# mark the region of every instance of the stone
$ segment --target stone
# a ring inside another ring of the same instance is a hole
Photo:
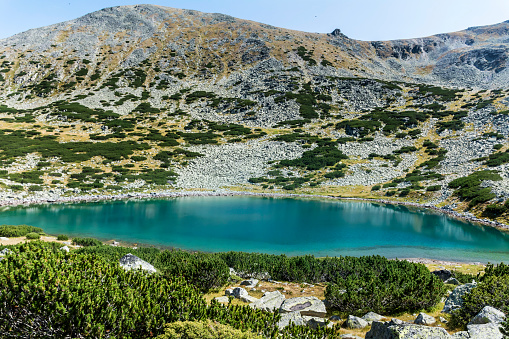
[[[470,337],[469,333],[466,331],[459,331],[461,332],[457,332],[451,335],[452,339],[469,339]]]
[[[372,312],[369,312],[362,317],[361,318],[366,321],[369,325],[371,325],[373,321],[381,321],[383,318],[384,317],[376,313]]]
[[[325,305],[322,301],[312,295],[311,297],[298,297],[285,300],[282,304],[280,308],[280,313],[300,312],[301,315],[306,316],[320,317],[325,318],[327,313]]]
[[[242,297],[247,296],[249,295],[247,291],[245,289],[240,287],[235,287],[237,288],[234,288],[231,294],[236,298],[240,299]]]
[[[452,277],[443,282],[446,284],[461,285],[461,284],[456,278]]]
[[[140,269],[149,273],[155,273],[156,269],[149,263],[130,253],[128,253],[119,260],[120,266],[126,270]]]
[[[441,316],[439,318],[440,322],[444,323],[448,323],[448,320],[445,318]]]
[[[259,281],[260,280],[256,279],[252,278],[252,279],[245,280],[240,283],[241,286],[246,286],[248,288],[255,288]]]
[[[258,298],[253,297],[249,295],[244,295],[239,298],[239,299],[244,302],[249,303],[253,303],[259,300]]]
[[[286,298],[282,293],[278,291],[272,292],[266,292],[260,299],[249,305],[253,308],[268,311],[273,311],[279,309]]]
[[[345,339],[362,339],[362,338],[352,334],[343,334],[338,338]]]
[[[229,270],[230,275],[238,276],[238,274],[234,269],[230,267]]]
[[[451,337],[444,328],[437,327],[432,327],[408,323],[396,324],[391,321],[389,322],[383,322],[373,321],[371,328],[366,334],[365,339],[450,339]]]
[[[474,283],[470,283],[458,286],[451,293],[448,297],[445,302],[444,309],[441,311],[444,313],[450,313],[456,309],[461,308],[463,301],[462,296],[467,293],[475,287],[477,286],[475,282]]]
[[[414,321],[415,324],[424,325],[431,325],[435,323],[436,323],[436,319],[433,317],[422,312],[421,312]]]
[[[226,289],[225,292],[225,296],[228,296],[233,295],[233,289]]]
[[[301,312],[288,312],[290,313],[285,313],[281,315],[281,318],[277,325],[279,328],[283,328],[289,326],[291,321],[294,325],[307,325],[306,321],[300,313]]]
[[[430,272],[435,275],[441,280],[444,282],[452,277],[452,273],[449,270],[445,269],[440,269],[442,270],[437,270]]]
[[[330,321],[324,318],[316,317],[303,316],[308,326],[314,329],[321,327],[326,327],[330,328],[334,326]]]
[[[329,318],[331,321],[340,321],[342,320],[340,316],[336,315],[334,315]]]
[[[11,249],[5,248],[4,249],[0,251],[0,256],[4,256],[12,253],[12,251],[10,250]]]
[[[467,325],[467,329],[471,339],[501,339],[505,337],[502,334],[499,329],[499,324],[490,323],[486,324],[477,324]]]
[[[59,249],[67,252],[71,251],[70,250],[68,246],[64,246]]]
[[[496,324],[500,324],[505,321],[505,314],[497,309],[490,306],[485,306],[477,315],[473,317],[469,323],[470,325],[477,324],[486,324],[491,323]]]
[[[6,241],[10,239],[6,237],[0,237],[0,241]]]
[[[369,326],[368,322],[365,320],[361,318],[351,315],[349,315],[345,323],[345,325],[347,328],[354,329],[362,329],[368,326]]]
[[[221,303],[229,303],[229,298],[226,296],[223,296],[219,297],[213,298],[217,301]]]

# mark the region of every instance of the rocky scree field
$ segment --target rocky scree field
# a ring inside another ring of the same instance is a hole
[[[414,202],[507,223],[509,188],[508,156],[509,97],[507,59],[509,22],[417,39],[377,42],[351,40],[338,30],[328,34],[298,32],[222,15],[148,5],[112,7],[70,21],[24,32],[0,41],[0,199],[8,203],[54,200],[85,195],[106,197],[122,193],[148,193],[178,190],[222,190],[350,196]]]

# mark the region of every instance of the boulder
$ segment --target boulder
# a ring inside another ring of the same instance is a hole
[[[469,339],[470,337],[469,333],[466,331],[461,331],[453,334],[451,336],[452,339]]]
[[[431,316],[421,312],[417,317],[414,322],[415,324],[424,325],[431,325],[437,322],[435,318]]]
[[[443,282],[446,284],[458,285],[457,286],[461,285],[461,283],[455,278],[453,277],[450,278]]]
[[[136,256],[130,253],[128,253],[119,260],[120,266],[126,270],[140,269],[149,273],[154,273],[157,271],[156,270],[152,265]]]
[[[233,295],[233,289],[226,289],[225,292],[225,296],[228,296]]]
[[[471,339],[500,339],[504,338],[503,334],[501,333],[499,328],[500,326],[499,324],[490,323],[486,324],[477,324],[467,325],[467,329]]]
[[[392,321],[388,322],[380,322],[376,321],[372,323],[370,331],[366,333],[365,339],[450,339],[451,337],[444,328],[437,327],[432,327],[408,323],[396,324]]]
[[[223,296],[219,297],[213,298],[217,301],[221,303],[229,303],[229,298],[226,296]]]
[[[249,295],[245,295],[240,297],[240,300],[247,303],[253,303],[259,300],[258,298],[253,297]]]
[[[452,277],[452,273],[449,270],[445,269],[440,269],[442,270],[437,270],[430,272],[435,275],[441,280],[444,282],[450,278]]]
[[[68,246],[64,246],[59,249],[62,250],[66,252],[69,252],[70,250]]]
[[[252,278],[252,279],[245,280],[240,283],[241,286],[246,286],[246,288],[255,288],[259,281],[260,280],[256,279]]]
[[[290,322],[296,325],[306,325],[307,323],[306,321],[300,313],[301,312],[288,312],[290,313],[285,313],[281,315],[281,318],[277,325],[279,328],[283,328],[289,326]]]
[[[334,315],[329,318],[331,321],[340,321],[342,320],[340,316],[336,315]]]
[[[5,248],[4,249],[0,251],[0,256],[4,256],[12,253],[12,251],[10,250],[11,249]]]
[[[349,315],[345,323],[345,327],[352,329],[362,329],[368,326],[369,326],[368,322],[365,320],[361,318],[351,315]]]
[[[369,325],[371,325],[373,321],[381,321],[383,318],[384,317],[376,313],[372,312],[369,312],[362,317],[361,318],[366,321]]]
[[[238,276],[238,274],[234,269],[230,267],[229,270],[229,274],[232,275]]]
[[[319,327],[333,327],[333,324],[326,319],[325,318],[315,317],[303,316],[308,326],[314,329],[318,328]]]
[[[325,305],[322,301],[312,295],[311,297],[298,297],[285,300],[282,304],[280,308],[280,313],[288,313],[298,311],[301,315],[305,316],[320,317],[325,318],[327,313]]]
[[[243,288],[239,287],[235,287],[231,293],[234,297],[240,299],[242,297],[247,296],[249,295],[247,291]]]
[[[475,282],[474,283],[470,283],[458,286],[451,293],[446,300],[444,308],[442,311],[444,313],[450,313],[454,310],[461,308],[463,302],[462,297],[465,294],[471,291],[475,287],[477,286]]]
[[[282,293],[278,291],[272,292],[267,292],[259,299],[250,305],[252,308],[265,310],[270,311],[278,310],[286,298]]]
[[[490,306],[485,306],[469,323],[469,325],[480,324],[486,324],[491,323],[496,324],[500,324],[505,321],[505,314],[497,309],[494,308]]]

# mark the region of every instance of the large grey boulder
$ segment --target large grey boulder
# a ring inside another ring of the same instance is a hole
[[[365,337],[367,339],[452,339],[445,329],[437,327],[432,327],[413,324],[410,323],[396,324],[392,322],[373,322],[370,330]]]
[[[231,293],[234,297],[240,299],[242,297],[248,296],[249,295],[247,291],[243,288],[239,287],[235,287]]]
[[[298,297],[285,300],[282,304],[280,308],[280,313],[300,312],[300,314],[304,316],[321,317],[323,318],[326,317],[327,313],[325,305],[322,301],[312,295],[311,297]]]
[[[461,285],[455,288],[448,297],[445,302],[444,309],[441,311],[444,313],[450,313],[454,310],[461,308],[463,302],[462,297],[464,294],[468,293],[478,285],[475,283],[469,283],[467,284]]]
[[[360,318],[364,319],[370,326],[374,321],[381,321],[383,318],[384,317],[376,313],[372,312],[369,312],[362,317]]]
[[[362,329],[368,326],[369,326],[368,322],[365,320],[361,318],[351,315],[349,315],[345,323],[345,325],[347,328],[354,329]]]
[[[307,323],[305,318],[299,313],[301,312],[288,312],[290,313],[285,313],[281,315],[281,318],[277,325],[279,328],[283,328],[289,326],[291,321],[294,325],[306,325]]]
[[[258,300],[260,299],[253,297],[249,295],[244,295],[246,296],[242,296],[241,295],[240,300],[247,303],[253,303],[257,301]]]
[[[499,324],[505,321],[505,314],[497,309],[494,308],[490,306],[485,306],[469,323],[470,325],[477,324],[489,324],[487,323]]]
[[[486,324],[477,324],[467,325],[467,329],[471,339],[503,339],[504,337],[499,328],[500,326],[499,324],[490,323]]]
[[[241,286],[245,286],[247,288],[255,288],[259,281],[260,280],[256,279],[252,278],[252,279],[245,280],[240,283]]]
[[[436,319],[433,317],[422,312],[417,316],[417,317],[414,322],[415,324],[424,325],[431,325],[436,323]]]
[[[266,311],[273,311],[279,309],[286,298],[282,293],[278,291],[272,292],[267,292],[259,299],[250,305],[252,308],[265,310]]]
[[[119,260],[120,266],[126,270],[141,270],[145,271],[149,273],[154,273],[157,271],[156,270],[152,265],[136,256],[130,253],[128,253]]]
[[[452,277],[452,273],[448,270],[447,269],[443,269],[441,270],[437,270],[430,272],[435,275],[441,280],[444,282]]]
[[[329,327],[329,328],[334,326],[333,323],[329,322],[328,320],[324,318],[316,317],[303,316],[308,326],[314,329],[315,329],[319,327]]]

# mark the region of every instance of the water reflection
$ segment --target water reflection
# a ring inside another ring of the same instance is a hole
[[[404,206],[385,205],[368,202],[343,202],[332,200],[307,200],[242,197],[191,197],[178,199],[41,206],[37,207],[4,209],[0,214],[0,224],[29,224],[42,227],[49,233],[88,236],[211,251],[237,250],[275,253],[329,255],[356,255],[379,254],[391,257],[413,257],[418,256],[453,260],[509,261],[509,236],[493,228],[474,225],[449,218],[444,215]]]

